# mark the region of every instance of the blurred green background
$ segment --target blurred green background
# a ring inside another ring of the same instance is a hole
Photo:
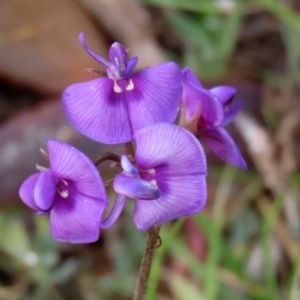
[[[269,140],[260,147],[273,148],[270,155],[266,152],[265,167],[251,147],[251,143],[261,143],[261,139],[247,140],[238,125],[229,128],[246,158],[249,168],[243,171],[224,164],[208,154],[208,203],[204,211],[191,218],[181,219],[164,225],[161,231],[162,245],[156,252],[146,297],[147,300],[265,300],[300,300],[300,254],[299,250],[300,228],[300,110],[300,1],[266,0],[169,0],[111,1],[110,8],[105,7],[107,1],[64,1],[70,5],[76,4],[76,14],[82,11],[91,24],[84,27],[99,34],[99,49],[104,51],[112,40],[121,40],[126,47],[131,41],[130,52],[137,56],[144,45],[148,49],[141,60],[148,64],[164,58],[175,60],[183,67],[188,65],[195,71],[205,86],[227,84],[236,86],[243,101],[243,112],[252,118]],[[0,22],[0,63],[0,92],[0,182],[0,300],[96,300],[131,299],[146,239],[146,233],[137,231],[131,219],[132,207],[128,207],[117,224],[108,230],[102,230],[99,241],[89,245],[74,245],[55,242],[50,236],[47,216],[37,216],[21,203],[17,195],[18,184],[34,171],[34,163],[31,169],[24,168],[29,153],[37,163],[38,152],[27,151],[26,139],[37,149],[45,145],[46,139],[55,133],[45,130],[39,133],[40,139],[34,139],[35,131],[22,136],[23,143],[19,144],[22,127],[30,124],[34,128],[42,126],[43,118],[37,117],[44,110],[55,119],[49,126],[58,126],[60,94],[65,85],[80,79],[64,58],[55,61],[58,67],[49,78],[64,75],[57,83],[49,84],[46,74],[51,68],[42,62],[64,53],[52,44],[38,43],[36,37],[41,34],[37,25],[15,22],[24,11],[17,6],[23,1],[11,1],[16,5],[11,8],[8,0],[1,0],[0,9],[5,14]],[[103,149],[92,143],[87,149],[83,139],[76,136],[75,145],[93,155]],[[57,11],[66,10],[59,27],[70,21],[69,6],[56,4]],[[8,143],[16,143],[18,160],[12,158],[8,166],[5,155],[12,155]],[[75,55],[66,51],[71,58],[70,65],[91,67],[90,59],[80,65]],[[92,15],[93,5],[104,7],[109,20],[98,14]],[[77,36],[56,28],[60,35],[74,41],[78,48]],[[125,28],[117,17],[119,9],[124,21],[137,26]],[[64,127],[59,132],[67,141],[70,134]],[[66,40],[57,37],[55,45],[65,46]],[[47,1],[34,0],[32,5],[45,6]],[[51,26],[42,31],[43,38],[47,40]],[[40,54],[39,58],[29,51],[31,46]],[[26,58],[39,61],[25,66]],[[74,18],[71,23],[80,28],[81,23]],[[8,56],[11,61],[9,67],[3,65]],[[34,19],[32,8],[26,20]],[[49,13],[51,17],[55,15],[55,6]],[[122,9],[122,4],[130,8],[128,12]],[[29,75],[21,75],[24,67]],[[139,41],[139,34],[148,38]],[[87,35],[88,45],[94,42]],[[14,45],[21,51],[10,50]],[[13,68],[16,54],[19,59]],[[30,45],[22,48],[23,41]],[[20,178],[14,179],[20,171]]]

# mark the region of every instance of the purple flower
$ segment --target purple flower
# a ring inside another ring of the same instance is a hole
[[[182,96],[182,108],[180,125],[188,129],[201,139],[218,157],[236,166],[244,169],[246,168],[246,164],[237,146],[227,131],[223,127],[225,126],[233,120],[241,109],[241,103],[240,101],[231,106],[234,97],[237,91],[233,88],[228,86],[220,86],[208,90],[203,87],[194,74],[189,68],[185,68],[182,72],[183,95]]]
[[[75,243],[84,243],[96,241],[99,236],[102,215],[108,203],[105,187],[95,166],[85,155],[78,150],[65,143],[54,140],[48,140],[48,149],[51,169],[44,169],[39,172],[29,177],[22,185],[20,189],[19,194],[24,203],[39,214],[43,214],[50,213],[50,221],[52,236],[59,241]]]
[[[121,156],[121,164],[124,171],[115,177],[113,183],[113,187],[118,194],[113,208],[109,216],[103,222],[101,226],[104,228],[110,227],[116,220],[120,214],[127,200],[127,196],[136,200],[133,214],[133,218],[136,226],[139,230],[147,230],[153,226],[158,225],[177,218],[194,214],[202,210],[206,202],[207,191],[206,188],[206,177],[207,171],[205,154],[198,140],[188,131],[178,126],[166,123],[156,123],[136,131],[135,136],[137,147],[135,157],[136,165],[133,165],[125,155]]]
[[[84,42],[84,34],[80,34],[80,41],[85,50],[98,62],[106,68],[107,73],[107,77],[102,77],[86,82],[74,84],[68,87],[63,94],[63,107],[66,115],[71,123],[79,132],[96,141],[109,144],[125,143],[133,140],[134,131],[152,123],[161,122],[173,122],[178,114],[180,101],[182,93],[181,78],[181,71],[177,64],[173,62],[163,63],[154,67],[148,68],[133,72],[138,60],[137,56],[129,59],[125,48],[119,43],[114,43],[109,50],[109,55],[110,61],[97,54],[86,46]]]

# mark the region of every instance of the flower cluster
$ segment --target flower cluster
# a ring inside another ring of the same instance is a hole
[[[152,227],[180,217],[192,215],[202,210],[205,205],[207,196],[206,181],[207,170],[205,153],[199,141],[200,138],[219,158],[245,169],[245,163],[236,145],[228,133],[223,127],[234,119],[241,107],[240,102],[231,106],[236,91],[232,87],[222,86],[206,91],[189,68],[181,70],[175,62],[166,62],[154,67],[135,70],[138,60],[137,56],[129,59],[127,51],[120,43],[114,43],[109,50],[109,61],[97,54],[84,43],[84,34],[80,34],[80,41],[84,49],[98,62],[106,68],[106,74],[87,82],[73,84],[64,91],[62,101],[65,114],[72,125],[81,133],[98,142],[110,144],[135,143],[134,153],[120,154],[117,165],[118,171],[113,180],[106,182],[113,185],[116,196],[114,204],[110,212],[104,217],[108,202],[105,185],[95,164],[81,152],[68,144],[54,140],[48,140],[48,156],[50,168],[38,167],[39,172],[26,179],[20,189],[20,196],[24,203],[38,214],[50,214],[50,223],[52,235],[56,240],[74,243],[83,243],[92,242],[98,239],[101,228],[108,228],[116,222],[129,198],[134,199],[133,221],[139,230],[147,230]],[[173,124],[178,114],[181,105],[180,126]]]

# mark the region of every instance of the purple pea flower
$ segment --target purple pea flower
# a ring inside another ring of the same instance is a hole
[[[48,144],[49,159],[51,167],[48,169],[43,168],[40,172],[30,176],[22,185],[20,189],[19,194],[23,202],[38,214],[43,214],[50,213],[50,220],[51,232],[54,239],[64,242],[79,243],[84,243],[93,242],[98,239],[100,231],[100,224],[103,213],[108,204],[107,196],[104,184],[94,164],[82,153],[78,150],[65,143],[49,139]]]
[[[172,124],[164,123],[156,123],[136,131],[135,138],[137,147],[135,157],[136,165],[132,164],[124,154],[121,158],[121,165],[124,171],[114,177],[113,184],[114,189],[118,194],[114,206],[110,214],[101,224],[102,228],[107,228],[111,226],[119,216],[126,202],[128,197],[136,199],[133,215],[133,219],[136,226],[139,230],[147,230],[153,226],[162,224],[166,222],[180,217],[192,215],[202,210],[206,202],[207,193],[206,186],[206,177],[207,171],[205,154],[201,145],[194,135],[181,127]]]
[[[181,79],[181,73],[180,69],[176,63],[172,62],[163,63],[154,67],[148,68],[134,72],[134,69],[138,61],[137,56],[129,59],[126,49],[119,43],[114,43],[109,50],[109,55],[110,61],[97,54],[86,46],[84,39],[84,34],[82,33],[79,38],[82,45],[87,52],[98,62],[106,68],[107,73],[107,77],[102,77],[86,82],[74,84],[68,87],[63,94],[63,107],[66,115],[70,122],[79,132],[96,141],[109,144],[125,143],[133,140],[134,131],[152,123],[161,122],[173,122],[178,114],[182,92]]]
[[[237,146],[229,134],[224,128],[224,127],[234,119],[241,109],[241,103],[240,101],[231,106],[233,99],[236,94],[236,90],[229,86],[220,86],[208,90],[203,87],[189,67],[182,70],[182,82],[183,86],[182,103],[182,108],[180,125],[188,129],[198,137],[220,158],[231,164],[244,169],[246,168],[246,164]]]

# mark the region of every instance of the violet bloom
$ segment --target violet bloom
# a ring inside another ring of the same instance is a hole
[[[104,184],[94,164],[82,153],[78,150],[65,143],[54,140],[48,140],[48,149],[51,168],[49,169],[44,168],[40,172],[30,176],[22,185],[20,189],[19,194],[23,202],[39,214],[43,214],[50,213],[50,220],[51,232],[54,239],[64,242],[79,243],[95,242],[99,236],[102,215],[108,204],[108,201]]]
[[[83,32],[80,36],[80,41],[85,50],[98,62],[106,68],[107,73],[107,77],[102,77],[86,82],[74,84],[68,87],[63,94],[63,107],[66,115],[70,122],[79,132],[96,141],[109,144],[125,143],[133,140],[133,135],[134,131],[147,125],[158,122],[173,122],[178,114],[182,92],[180,67],[173,62],[163,63],[154,67],[148,68],[134,72],[134,69],[138,61],[137,56],[129,59],[125,48],[119,43],[114,43],[109,50],[109,55],[110,61],[97,54],[85,45]]]
[[[114,190],[118,193],[113,209],[107,219],[103,221],[101,226],[104,228],[110,227],[116,220],[120,214],[126,202],[128,197],[136,199],[133,215],[134,223],[139,230],[147,230],[153,226],[162,224],[166,222],[180,217],[192,215],[202,210],[206,202],[207,193],[206,186],[206,177],[207,171],[205,154],[202,147],[197,139],[188,131],[176,125],[165,123],[156,123],[136,131],[135,136],[137,149],[135,155],[136,165],[132,164],[124,154],[121,158],[121,164],[124,171],[115,177],[113,183]]]
[[[241,103],[240,101],[231,106],[233,99],[236,94],[236,90],[234,88],[227,86],[220,86],[208,90],[203,87],[194,74],[189,68],[185,68],[182,72],[183,82],[182,108],[180,125],[188,129],[198,137],[220,158],[231,164],[244,169],[246,168],[246,164],[237,146],[229,134],[223,127],[230,123],[236,116],[241,108]]]

